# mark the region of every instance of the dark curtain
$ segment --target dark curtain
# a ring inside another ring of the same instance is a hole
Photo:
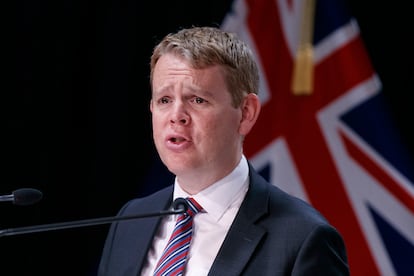
[[[2,133],[2,167],[0,193],[6,194],[23,187],[37,188],[43,192],[43,199],[33,206],[18,206],[8,203],[1,203],[1,229],[110,216],[115,215],[121,205],[131,198],[148,194],[172,182],[172,177],[160,164],[152,142],[149,106],[150,93],[148,64],[152,48],[166,33],[193,25],[219,25],[231,4],[231,0],[192,1],[72,1],[16,0],[12,7],[4,10],[6,21],[2,38],[4,79],[2,92],[6,121]],[[402,132],[412,150],[413,144],[411,95],[413,91],[412,42],[413,33],[408,18],[400,15],[409,7],[391,7],[387,1],[350,1],[361,26],[362,34],[376,69],[383,81],[384,89]],[[109,225],[101,225],[73,229],[0,237],[1,261],[0,275],[94,275]]]

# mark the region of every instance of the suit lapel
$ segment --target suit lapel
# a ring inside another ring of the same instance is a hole
[[[248,262],[258,244],[266,232],[262,227],[256,225],[256,221],[265,214],[267,213],[268,199],[268,192],[267,183],[255,172],[250,167],[250,184],[249,189],[237,215],[225,239],[213,264],[208,275],[224,275],[228,276],[235,275],[241,275],[244,267]]]
[[[148,251],[152,244],[153,239],[155,235],[159,224],[160,224],[162,217],[155,217],[153,218],[144,219],[139,223],[135,223],[130,226],[131,231],[135,233],[141,233],[138,235],[129,235],[129,239],[128,243],[131,248],[135,248],[137,257],[135,260],[137,274],[141,270],[146,261]],[[152,213],[156,212],[160,210],[164,210],[168,209],[171,203],[172,199],[172,186],[167,188],[151,196],[143,201],[139,205],[139,212],[146,213]],[[142,231],[142,229],[146,229],[146,231]],[[136,207],[132,208],[136,210]]]

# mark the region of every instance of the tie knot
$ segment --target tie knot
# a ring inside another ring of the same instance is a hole
[[[186,198],[189,206],[188,210],[186,212],[189,216],[193,216],[199,212],[203,209],[201,205],[193,198],[189,197],[190,198]]]

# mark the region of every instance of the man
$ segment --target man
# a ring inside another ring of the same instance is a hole
[[[258,69],[250,49],[234,35],[213,27],[192,27],[168,35],[155,47],[151,60],[151,73],[150,77],[152,92],[151,107],[154,142],[161,159],[168,169],[176,176],[174,184],[147,197],[130,200],[119,212],[119,216],[153,212],[169,208],[175,198],[193,198],[203,209],[194,216],[191,241],[187,255],[182,263],[185,270],[177,275],[224,275],[349,275],[345,245],[339,232],[315,209],[303,201],[288,194],[264,180],[255,170],[243,154],[243,141],[254,125],[259,115],[261,106],[258,96],[259,84]],[[99,276],[144,275],[153,275],[175,225],[175,216],[167,216],[162,218],[150,218],[117,222],[112,225],[105,244],[98,272]]]

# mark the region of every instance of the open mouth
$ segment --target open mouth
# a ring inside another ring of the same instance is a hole
[[[183,138],[177,137],[173,137],[168,140],[174,143],[179,143],[185,141],[185,139]]]

